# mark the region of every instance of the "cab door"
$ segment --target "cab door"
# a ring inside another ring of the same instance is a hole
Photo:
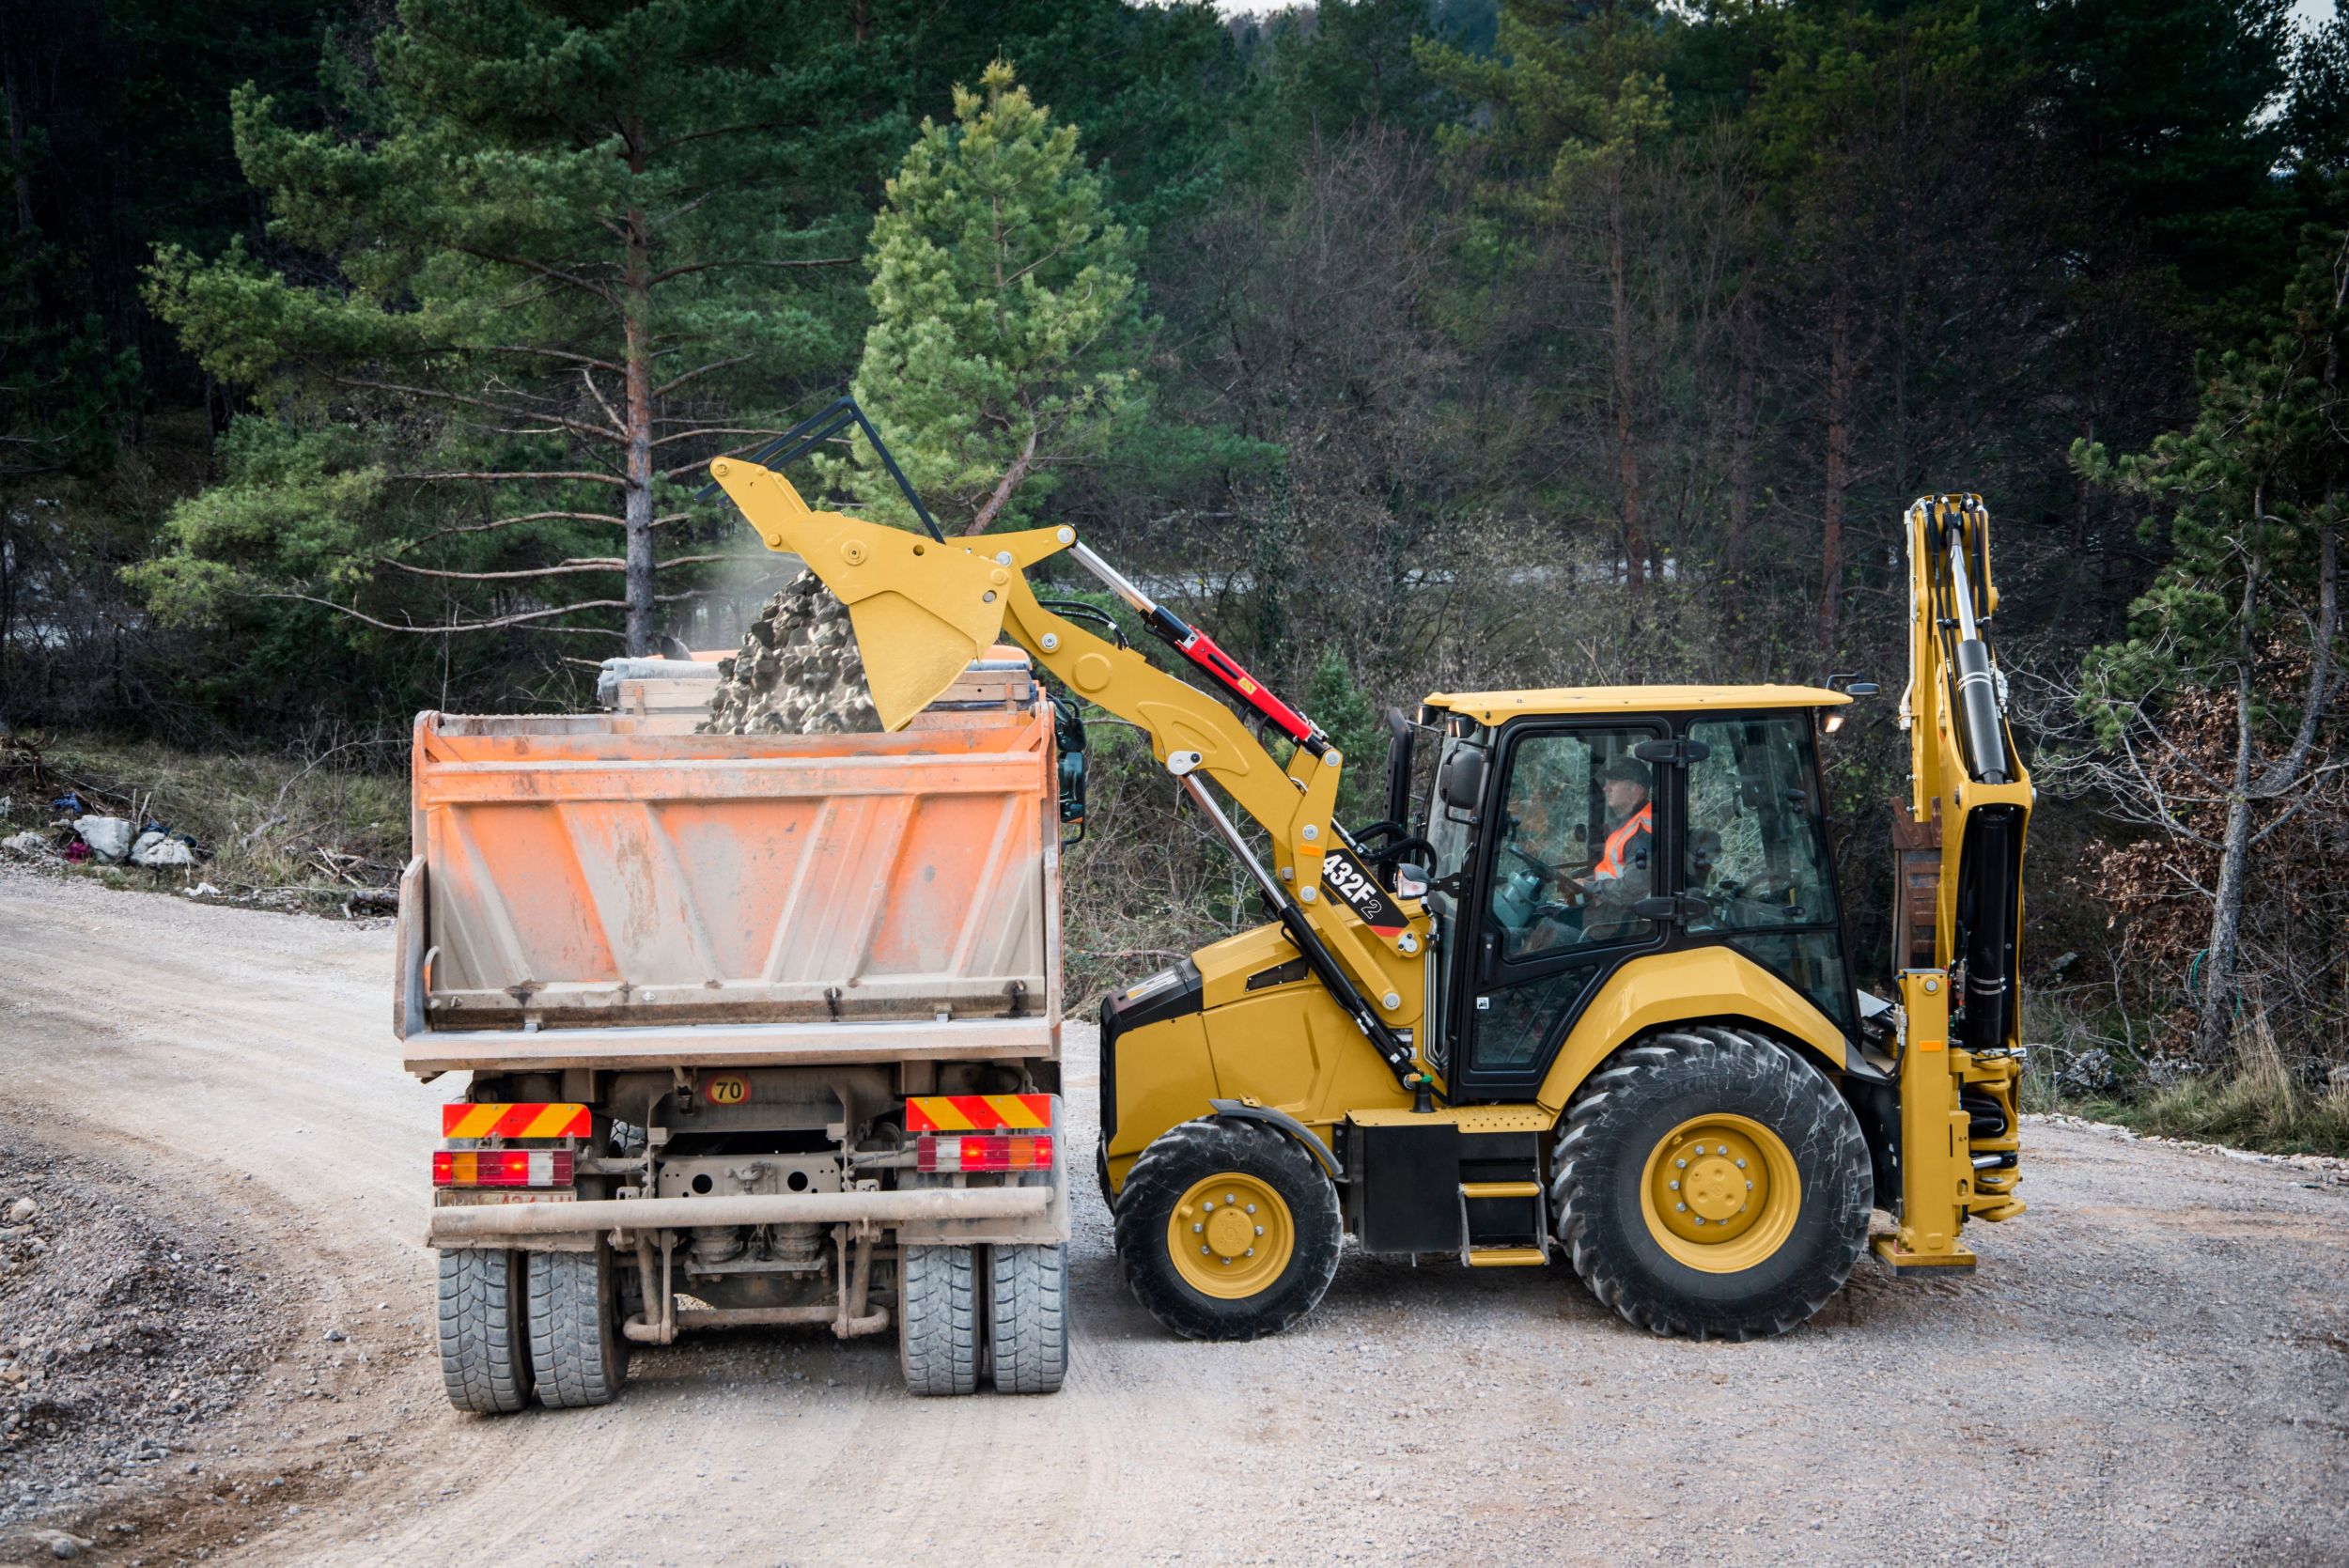
[[[1669,928],[1630,908],[1641,899],[1675,891],[1679,768],[1641,762],[1635,748],[1665,737],[1664,725],[1654,721],[1563,723],[1536,721],[1501,730],[1462,883],[1448,988],[1455,1056],[1447,1080],[1453,1101],[1523,1098],[1532,1094],[1583,1007],[1618,965],[1665,945]]]

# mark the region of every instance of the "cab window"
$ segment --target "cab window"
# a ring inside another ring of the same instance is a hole
[[[1706,752],[1688,770],[1683,890],[1704,905],[1689,930],[1714,933],[1784,978],[1841,1025],[1851,1027],[1850,989],[1835,928],[1837,912],[1816,784],[1810,713],[1798,711],[1756,717],[1696,721],[1686,733]]]
[[[1655,924],[1633,914],[1630,906],[1654,893],[1657,837],[1653,769],[1633,756],[1631,749],[1656,733],[1645,726],[1532,735],[1511,749],[1501,840],[1493,869],[1488,912],[1505,960],[1526,960],[1650,936]]]

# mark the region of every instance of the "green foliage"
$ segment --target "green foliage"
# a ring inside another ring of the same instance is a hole
[[[1479,189],[1488,197],[1515,208],[1536,222],[1555,222],[1567,214],[1592,173],[1611,173],[1660,138],[1670,123],[1670,102],[1661,70],[1671,44],[1672,22],[1664,10],[1640,0],[1585,13],[1565,0],[1510,0],[1501,7],[1495,53],[1486,56],[1427,38],[1418,41],[1415,57],[1428,72],[1470,101],[1492,104],[1499,112],[1490,122],[1446,127],[1443,140],[1458,154],[1483,151],[1491,161]]]
[[[953,123],[926,120],[874,225],[868,263],[873,318],[854,388],[918,490],[949,529],[976,533],[999,523],[1025,524],[1068,467],[1096,459],[1138,427],[1149,405],[1140,365],[1150,332],[1134,272],[1135,238],[1109,214],[1100,182],[1083,168],[1074,126],[1057,126],[1000,61],[987,68],[978,92],[957,88]],[[868,451],[856,482],[865,510],[903,520],[907,511]]]
[[[2349,319],[2340,293],[2341,236],[2321,234],[2263,342],[2201,361],[2201,406],[2190,427],[2159,436],[2144,453],[2113,457],[2100,442],[2077,442],[2073,459],[2086,477],[2144,498],[2155,507],[2144,525],[2148,538],[2168,537],[2169,562],[2131,607],[2129,638],[2093,649],[2084,663],[2085,704],[2107,741],[2117,741],[2123,713],[2177,682],[2232,686],[2233,666],[2259,651],[2279,624],[2296,628],[2302,608],[2314,605],[2320,534],[2340,524],[2349,499],[2349,445],[2340,434],[2349,402],[2339,375],[2339,357],[2349,341]]]
[[[287,122],[273,98],[248,85],[232,99],[238,157],[272,210],[271,260],[240,244],[214,259],[165,245],[150,272],[149,302],[210,374],[253,395],[241,420],[287,427],[230,442],[223,489],[183,507],[167,536],[173,554],[146,579],[174,616],[214,611],[230,586],[336,604],[363,641],[373,630],[537,627],[610,637],[621,607],[631,651],[647,651],[660,629],[652,528],[678,545],[732,532],[683,500],[702,458],[786,420],[795,401],[843,364],[858,305],[846,276],[876,160],[904,135],[891,113],[841,113],[893,85],[882,55],[860,50],[829,8],[670,0],[585,16],[557,6],[486,0],[407,0],[395,25],[331,58],[332,116],[317,129]],[[671,551],[670,565],[691,568],[718,557]]]
[[[1302,710],[1322,727],[1344,758],[1338,815],[1342,821],[1367,822],[1381,814],[1387,734],[1379,706],[1357,686],[1343,656],[1334,646],[1324,649],[1304,684]]]

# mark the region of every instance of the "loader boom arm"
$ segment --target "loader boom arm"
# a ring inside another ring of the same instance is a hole
[[[810,509],[785,475],[739,458],[714,461],[711,473],[770,549],[798,554],[850,612],[877,710],[888,729],[901,728],[1000,636],[1007,637],[1078,695],[1143,730],[1155,759],[1170,771],[1252,872],[1288,936],[1402,1085],[1419,1081],[1410,1041],[1396,1026],[1418,1017],[1422,988],[1414,931],[1381,936],[1324,891],[1322,862],[1343,837],[1331,820],[1344,758],[1319,729],[1256,681],[1206,635],[1158,605],[1063,526],[939,541],[861,519]],[[1223,703],[1040,603],[1026,578],[1029,567],[1064,551],[1108,586],[1188,660],[1299,743],[1285,768]],[[1274,865],[1263,867],[1203,785],[1210,778],[1270,837]]]

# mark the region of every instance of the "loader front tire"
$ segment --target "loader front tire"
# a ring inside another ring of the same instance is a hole
[[[910,1246],[903,1249],[899,1265],[901,1369],[907,1388],[916,1398],[970,1394],[976,1390],[980,1358],[979,1301],[973,1248],[949,1246]]]
[[[1626,1321],[1658,1334],[1736,1340],[1784,1332],[1810,1319],[1843,1284],[1865,1246],[1874,1188],[1869,1153],[1850,1106],[1819,1069],[1792,1051],[1756,1034],[1709,1025],[1652,1034],[1620,1052],[1588,1080],[1569,1106],[1553,1151],[1551,1185],[1559,1237],[1585,1285]]]
[[[454,1407],[479,1414],[512,1413],[527,1405],[532,1389],[532,1365],[527,1333],[526,1274],[522,1254],[506,1250],[447,1250],[440,1252],[437,1312],[439,1347],[446,1394]]]
[[[1162,1326],[1186,1339],[1249,1340],[1281,1332],[1318,1304],[1336,1271],[1343,1227],[1336,1189],[1314,1158],[1283,1131],[1254,1120],[1209,1116],[1180,1125],[1160,1135],[1134,1160],[1115,1204],[1114,1241],[1130,1291]]]
[[[993,1387],[1001,1393],[1045,1394],[1058,1391],[1065,1378],[1068,1354],[1065,1246],[1000,1244],[990,1248],[988,1313]]]
[[[620,1332],[612,1252],[600,1242],[593,1250],[529,1253],[530,1338],[536,1381],[540,1403],[551,1408],[578,1408],[604,1405],[615,1397],[626,1379],[628,1343]]]

